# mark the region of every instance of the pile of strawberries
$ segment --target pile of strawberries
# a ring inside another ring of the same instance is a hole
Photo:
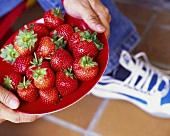
[[[92,33],[90,30],[79,30],[79,27],[74,28],[70,25],[65,22],[64,14],[61,12],[60,7],[56,9],[52,9],[44,13],[43,20],[44,18],[44,23],[31,23],[25,26],[19,30],[14,38],[13,42],[5,46],[1,49],[0,56],[5,61],[9,63],[13,66],[13,72],[5,76],[4,81],[4,87],[16,94],[19,98],[27,102],[34,102],[40,97],[45,104],[55,104],[61,100],[61,98],[77,90],[80,82],[92,80],[97,76],[99,69],[98,63],[93,60],[97,55],[99,50],[103,49],[103,44],[98,40],[96,31]]]

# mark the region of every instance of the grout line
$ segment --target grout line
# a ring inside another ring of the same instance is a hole
[[[55,117],[51,115],[45,115],[47,116],[43,116],[43,120],[44,119],[48,121],[61,126],[69,129],[80,133],[83,134],[84,134],[86,130],[80,127],[65,121]]]
[[[141,43],[147,35],[150,30],[152,27],[156,19],[158,14],[157,13],[156,11],[154,14],[153,12],[153,16],[152,14],[150,21],[148,23],[141,36]]]
[[[43,119],[53,123],[57,125],[59,125],[63,127],[71,130],[79,133],[84,134],[82,135],[86,134],[86,130],[78,126],[68,122],[60,119],[51,115],[46,115],[42,117]],[[100,136],[96,133],[92,132],[91,134],[90,132],[90,136]]]
[[[95,114],[91,122],[88,127],[86,132],[88,132],[83,136],[88,136],[90,132],[91,133],[93,131],[96,126],[98,121],[102,115],[109,101],[109,99],[104,99],[102,103],[98,109],[98,110]]]

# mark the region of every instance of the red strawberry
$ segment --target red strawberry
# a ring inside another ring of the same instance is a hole
[[[25,29],[23,30],[19,30],[19,33],[15,36],[14,41],[14,47],[19,54],[22,55],[28,55],[34,52],[36,49],[38,45],[38,41],[37,34],[35,34],[33,30]]]
[[[39,40],[39,45],[36,51],[36,54],[38,58],[42,58],[40,57],[45,58],[51,58],[52,54],[54,54],[55,50],[56,50],[56,46],[53,41],[51,37],[47,36],[43,37]]]
[[[73,65],[73,70],[77,78],[82,81],[88,81],[93,79],[97,76],[99,68],[98,67],[98,66],[97,62],[94,62],[93,59],[88,56],[84,56],[80,59],[76,59]]]
[[[50,62],[46,60],[43,60],[43,58],[38,59],[36,56],[36,53],[34,53],[34,58],[32,62],[31,63],[32,65],[28,68],[26,72],[26,76],[29,80],[33,81],[33,76],[32,78],[33,73],[33,69],[34,70],[41,66],[41,68],[45,68],[50,67]]]
[[[78,31],[76,30],[76,32],[71,35],[73,36],[70,37],[68,46],[70,51],[72,51],[74,47],[75,47],[77,43],[79,43],[82,37],[81,35],[82,31]],[[78,28],[74,28],[76,29]]]
[[[31,67],[27,69],[26,73],[26,77],[31,81],[33,81],[33,76],[32,78],[33,74],[33,70],[37,69],[39,65],[40,67],[41,65],[41,68],[46,68],[50,67],[50,62],[46,60],[42,60],[44,61],[40,64],[36,66]]]
[[[56,28],[50,32],[50,36],[53,37],[62,37],[63,35],[64,39],[65,40],[68,42],[70,38],[74,32],[74,31],[71,25],[67,24],[62,24],[62,25]]]
[[[61,11],[60,8],[55,8],[57,9],[51,9],[45,12],[44,17],[44,21],[46,26],[51,30],[59,26],[64,23],[64,15]]]
[[[67,50],[60,48],[62,49],[58,49],[53,55],[51,59],[51,65],[52,67],[55,71],[59,71],[70,68],[71,67],[72,67],[74,59],[73,61],[73,59],[69,52]]]
[[[98,50],[104,49],[103,48],[103,44],[101,43],[100,42],[98,38],[97,39],[97,34],[95,31],[92,35],[91,31],[88,30],[80,33],[81,38],[79,42],[78,41],[76,45],[74,45],[73,50],[73,55],[75,59],[81,58],[81,57],[85,56],[89,55],[88,56],[93,58],[96,57],[96,56],[98,52]]]
[[[44,89],[40,89],[39,91],[40,97],[45,104],[56,104],[59,100],[59,95],[57,90],[56,87],[51,87],[53,88]]]
[[[36,33],[38,36],[39,37],[45,36],[49,35],[49,31],[45,25],[41,23],[33,23],[35,24],[30,24],[30,28],[32,28],[35,34]]]
[[[41,89],[45,89],[50,88],[54,86],[55,78],[54,72],[53,71],[50,67],[46,68],[44,68],[38,67],[37,69],[33,70],[34,85],[38,88]]]
[[[80,57],[87,56],[88,54],[88,56],[93,58],[98,54],[98,50],[95,44],[96,43],[90,42],[92,41],[89,42],[86,40],[84,41],[79,42],[75,48],[73,48],[73,55],[75,59],[82,58]]]
[[[12,44],[9,44],[7,45],[3,48],[0,50],[0,57],[3,58],[3,61],[7,61],[5,62],[9,63],[13,64],[16,59],[19,55],[19,54],[16,50]]]
[[[75,91],[78,87],[78,80],[77,80],[72,72],[72,71],[71,67],[70,69],[62,71],[57,72],[56,75],[56,86],[61,96],[64,96],[69,94]]]
[[[25,80],[25,76],[23,82],[20,82],[18,86],[17,92],[20,98],[25,101],[29,102],[33,102],[37,100],[39,94],[38,90],[34,85],[34,84],[30,82],[32,81],[27,80],[26,82]]]
[[[14,73],[11,73],[5,76],[4,80],[4,84],[5,88],[14,92],[16,92],[18,84],[22,81],[22,76],[18,73],[12,72]]]
[[[37,67],[29,67],[26,72],[26,76],[28,80],[29,79],[31,81],[33,81],[33,76],[32,78],[33,74],[33,70],[37,69]]]
[[[25,74],[27,70],[31,65],[31,63],[29,63],[33,60],[33,56],[32,55],[24,56],[20,55],[15,61],[13,65],[14,71],[21,74]]]

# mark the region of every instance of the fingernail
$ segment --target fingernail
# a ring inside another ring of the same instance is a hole
[[[102,32],[106,29],[101,25],[99,24],[96,26],[97,30],[98,30]]]
[[[9,103],[9,107],[12,109],[14,109],[18,108],[19,104],[18,100],[14,98],[12,99],[11,99]]]

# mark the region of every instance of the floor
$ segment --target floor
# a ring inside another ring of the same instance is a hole
[[[170,119],[160,119],[149,115],[134,105],[130,103],[124,101],[116,100],[102,99],[95,97],[91,95],[87,95],[81,100],[68,108],[56,113],[44,116],[36,121],[31,123],[15,124],[9,122],[5,122],[0,125],[0,136],[55,136],[170,136]],[[168,59],[170,56],[169,52],[170,46],[170,13],[165,11],[160,10],[150,9],[126,3],[117,2],[119,9],[129,18],[133,21],[137,28],[141,37],[141,41],[136,49],[131,53],[136,53],[141,51],[145,51],[149,57],[150,61],[155,65],[167,69],[170,67],[170,59]],[[42,9],[37,4],[24,13],[22,17],[17,21],[13,27],[14,30],[16,30],[27,22],[31,21],[30,18],[33,19],[40,17],[43,13]],[[23,16],[27,16],[26,15],[30,17],[24,17],[23,21]],[[39,12],[34,12],[36,10]]]

